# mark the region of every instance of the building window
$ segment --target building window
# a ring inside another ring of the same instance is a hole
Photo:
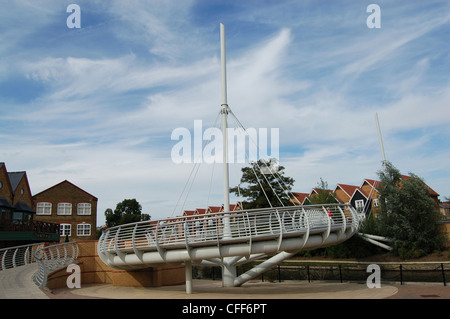
[[[60,236],[71,236],[71,224],[60,224]]]
[[[355,206],[356,210],[360,212],[363,211],[364,207],[364,200],[356,200],[355,202]]]
[[[379,207],[379,199],[377,198],[376,197],[373,201],[374,208],[375,207]]]
[[[79,203],[77,206],[77,215],[91,215],[91,204],[89,203]]]
[[[37,205],[36,211],[37,215],[51,215],[52,203],[48,202],[38,202]]]
[[[57,210],[57,215],[72,215],[72,204],[70,203],[58,203]]]
[[[86,223],[82,223],[77,225],[77,236],[90,236],[91,234],[91,225]]]

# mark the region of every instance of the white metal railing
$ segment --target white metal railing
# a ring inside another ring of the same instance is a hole
[[[42,247],[43,247],[44,243],[36,243],[34,244],[24,245],[4,248],[0,250],[0,270],[8,269],[17,267],[29,264],[35,262],[36,260],[33,255],[35,251]]]
[[[131,253],[140,254],[147,251],[160,251],[185,247],[189,250],[193,247],[220,244],[267,240],[273,238],[283,239],[289,237],[300,236],[304,234],[325,233],[344,231],[350,228],[356,230],[359,225],[360,218],[354,209],[349,204],[331,204],[329,205],[316,205],[283,207],[226,212],[178,217],[159,220],[134,223],[113,227],[104,231],[98,242],[99,253],[115,254],[120,255]],[[230,221],[230,233],[224,233],[224,218]]]
[[[40,288],[44,288],[46,286],[48,274],[53,271],[67,266],[75,262],[78,256],[79,252],[78,246],[76,242],[70,242],[47,246],[37,250],[34,254],[34,258],[38,261],[38,270],[33,276],[33,280]]]

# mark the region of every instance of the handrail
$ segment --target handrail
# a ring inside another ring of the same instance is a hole
[[[35,262],[34,253],[36,250],[44,245],[44,243],[35,243],[33,244],[23,245],[4,248],[0,249],[0,270],[8,269],[17,267],[29,264]]]
[[[37,250],[34,254],[34,258],[39,262],[38,270],[33,276],[33,281],[41,288],[45,288],[47,281],[47,277],[49,273],[53,271],[67,266],[75,262],[78,256],[79,252],[78,244],[75,242],[67,242],[69,243],[64,243],[47,246]]]
[[[166,250],[208,245],[218,245],[248,241],[254,242],[259,240],[276,239],[281,241],[283,238],[321,232],[327,236],[332,232],[349,230],[354,231],[359,227],[360,217],[349,204],[328,204],[326,205],[311,205],[256,209],[214,213],[191,216],[184,216],[152,221],[146,221],[121,225],[104,230],[99,240],[99,253],[113,254],[118,256],[139,251],[143,252],[156,250],[162,254]],[[223,236],[224,218],[229,218],[230,222],[231,236]]]

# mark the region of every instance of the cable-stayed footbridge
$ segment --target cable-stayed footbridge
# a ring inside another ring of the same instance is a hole
[[[186,278],[187,292],[190,292],[191,274],[192,263],[212,265],[221,265],[223,269],[223,286],[238,286],[267,270],[274,265],[302,250],[309,250],[337,244],[347,240],[357,232],[361,218],[351,206],[344,204],[326,205],[298,206],[205,214],[198,217],[187,216],[128,224],[107,229],[102,235],[98,244],[99,257],[109,266],[119,269],[132,270],[171,264],[184,264],[186,268]],[[235,267],[250,261],[268,256],[273,256],[237,278]]]
[[[192,293],[192,264],[221,265],[223,286],[239,286],[296,253],[303,250],[309,250],[338,244],[348,239],[357,232],[362,218],[349,204],[342,204],[299,206],[284,206],[281,201],[281,207],[273,207],[269,200],[270,208],[234,211],[230,211],[227,136],[227,114],[233,115],[227,103],[225,48],[225,29],[221,23],[220,27],[221,35],[222,99],[220,114],[222,118],[223,142],[223,172],[224,208],[222,212],[141,222],[117,226],[104,231],[98,243],[98,253],[103,262],[114,268],[132,270],[171,264],[185,265],[186,273],[186,293]],[[269,258],[243,274],[237,276],[235,267],[260,258]]]

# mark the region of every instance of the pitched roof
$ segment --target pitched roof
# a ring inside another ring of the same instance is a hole
[[[296,203],[297,203],[297,199],[300,204],[303,204],[304,200],[310,195],[308,193],[304,193],[292,192],[292,193],[294,196],[295,197],[291,199],[291,202]]]
[[[202,208],[197,208],[195,212],[198,214],[205,214],[206,213],[206,209]]]
[[[30,208],[27,204],[19,201],[14,207],[15,211],[23,212],[27,212],[34,213],[36,212]]]
[[[67,180],[65,180],[61,182],[42,191],[34,195],[33,198],[40,195],[41,194],[59,186],[64,183],[67,183],[73,187],[74,187],[97,200],[97,197],[96,197],[89,193],[72,183]]]
[[[4,207],[10,209],[14,208],[5,198],[1,197],[0,198],[0,207]]]
[[[183,214],[183,216],[187,216],[194,215],[195,211],[193,210],[185,210]]]
[[[22,172],[8,172],[8,178],[9,178],[13,193],[16,189],[23,177],[27,173],[24,171],[20,171]]]
[[[438,196],[440,195],[436,192],[424,182],[425,186],[427,186],[428,190],[429,189],[431,197],[432,196]],[[411,178],[410,176],[405,175],[401,175],[401,178],[407,180]]]
[[[337,189],[340,188],[342,190],[351,198],[356,189],[358,189],[358,186],[343,184],[337,184],[334,190],[336,192]]]
[[[212,212],[210,213],[215,213],[220,211],[221,207],[219,206],[210,206],[209,205],[208,210]]]

